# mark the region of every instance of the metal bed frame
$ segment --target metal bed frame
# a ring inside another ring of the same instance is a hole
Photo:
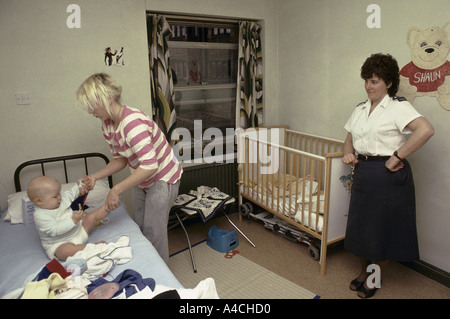
[[[42,175],[45,176],[45,168],[44,164],[55,162],[63,162],[65,178],[65,182],[68,183],[67,164],[66,162],[70,160],[80,159],[84,159],[84,166],[86,175],[89,175],[88,167],[87,163],[87,159],[93,157],[98,157],[104,160],[107,165],[109,163],[109,159],[103,154],[93,152],[95,153],[86,153],[55,157],[45,158],[33,160],[28,161],[21,164],[17,167],[14,173],[14,181],[16,192],[21,192],[20,173],[25,167],[36,165],[40,165],[41,169]],[[112,188],[113,184],[112,176],[109,176],[108,179],[109,187]]]

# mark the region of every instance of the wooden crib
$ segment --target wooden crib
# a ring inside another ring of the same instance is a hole
[[[239,205],[245,205],[250,202],[282,219],[320,242],[320,275],[325,275],[327,246],[344,239],[345,235],[351,183],[350,184],[351,169],[342,163],[343,141],[308,134],[290,130],[285,126],[243,130],[239,135],[238,159],[239,163]]]

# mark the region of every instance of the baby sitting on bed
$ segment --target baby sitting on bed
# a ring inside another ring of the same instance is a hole
[[[68,257],[72,256],[77,252],[85,248],[88,237],[88,235],[97,222],[105,218],[108,214],[103,205],[97,209],[85,215],[80,203],[79,210],[73,210],[71,207],[73,201],[86,193],[85,188],[77,184],[73,188],[68,191],[61,193],[61,184],[54,178],[46,176],[40,176],[31,180],[27,190],[28,196],[35,206],[34,220],[41,239],[42,245],[48,257],[52,260],[55,256],[60,260],[65,261]]]

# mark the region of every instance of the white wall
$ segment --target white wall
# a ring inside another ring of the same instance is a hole
[[[443,26],[449,19],[450,3],[446,0],[433,0],[424,2],[420,0],[377,1],[367,0],[340,1],[332,0],[281,0],[279,4],[279,20],[284,22],[279,24],[279,106],[283,111],[278,120],[295,129],[325,136],[344,139],[346,135],[344,125],[356,105],[367,99],[360,73],[360,69],[365,59],[373,53],[389,53],[396,57],[400,68],[411,61],[409,48],[406,42],[406,36],[409,28],[415,25],[424,28],[435,26]],[[421,259],[446,271],[450,271],[450,231],[449,199],[450,189],[450,172],[447,165],[450,160],[450,150],[448,144],[450,112],[443,109],[434,97],[415,98],[413,105],[434,125],[436,131],[435,135],[424,148],[409,158],[414,172],[417,200],[417,221]],[[367,5],[377,3],[381,9],[381,29],[371,29],[367,27],[366,21],[370,13],[366,13]]]

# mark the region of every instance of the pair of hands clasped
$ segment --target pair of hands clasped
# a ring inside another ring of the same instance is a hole
[[[115,190],[113,187],[109,192],[104,205],[104,209],[108,212],[112,211],[120,206],[120,202],[119,195]],[[94,187],[96,180],[94,177],[88,175],[83,178],[79,181],[82,183],[80,189],[80,195],[82,195],[92,190]],[[84,192],[83,194],[81,193]]]
[[[404,163],[394,156],[391,156],[385,163],[386,168],[392,172],[394,172],[398,171],[404,167]],[[354,166],[359,162],[355,154],[350,153],[343,156],[342,161],[344,164]]]

